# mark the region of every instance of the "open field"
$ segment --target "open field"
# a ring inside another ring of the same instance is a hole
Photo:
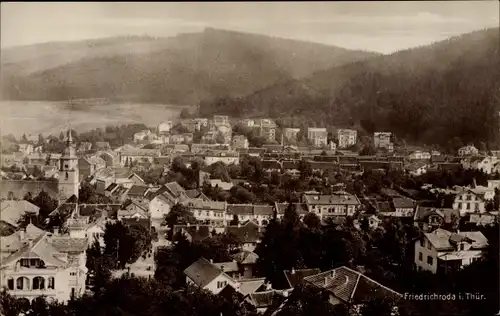
[[[121,103],[100,104],[72,107],[65,102],[35,101],[0,101],[0,134],[4,135],[12,133],[19,138],[23,133],[35,135],[39,133],[57,135],[69,124],[78,132],[82,132],[99,127],[103,128],[108,125],[117,125],[133,123],[143,123],[149,126],[154,126],[164,120],[178,118],[180,112],[185,106],[155,104]]]

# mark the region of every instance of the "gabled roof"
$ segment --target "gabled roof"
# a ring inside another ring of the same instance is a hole
[[[257,291],[265,284],[265,278],[255,278],[253,279],[246,279],[240,280],[238,281],[239,285],[237,291],[245,296],[256,292]]]
[[[453,233],[444,229],[438,228],[434,232],[430,233],[424,233],[425,236],[436,250],[441,251],[454,250],[454,246],[450,243],[450,239],[455,240],[463,238],[467,238],[472,241],[471,248],[474,249],[482,249],[487,247],[488,243],[487,239],[482,233],[478,231],[474,232],[465,232]]]
[[[339,191],[329,195],[309,195],[305,194],[304,196],[307,203],[311,205],[359,205],[360,203],[356,196],[346,192]]]
[[[192,241],[200,241],[205,239],[211,236],[211,234],[214,229],[214,227],[210,225],[174,225],[173,229],[174,233],[174,238],[177,233],[186,234],[190,237]]]
[[[203,288],[219,276],[225,272],[222,271],[208,260],[202,257],[195,262],[190,265],[189,267],[184,270],[184,274],[195,283],[198,287]]]
[[[130,196],[144,197],[149,189],[149,187],[144,185],[133,185],[130,189],[127,194]]]
[[[292,206],[299,215],[304,215],[308,213],[307,205],[303,203],[292,203],[291,202]],[[290,203],[275,203],[275,207],[277,211],[278,214],[284,214],[287,209],[290,205]]]
[[[290,288],[294,288],[302,283],[303,279],[306,277],[316,275],[322,272],[321,271],[320,269],[314,268],[316,269],[300,269],[284,270],[284,273],[290,287]]]
[[[445,223],[451,223],[454,217],[457,222],[460,220],[460,212],[458,209],[446,208],[441,208],[427,207],[417,206],[414,217],[414,221],[418,222],[419,221],[426,221],[429,216],[433,215],[437,215],[443,218]]]
[[[284,300],[286,298],[282,295],[282,291],[270,290],[268,291],[258,292],[250,294],[250,300],[253,306],[254,306],[259,309],[262,308],[267,308],[273,305],[278,304]]]
[[[239,270],[238,263],[235,261],[231,261],[227,262],[213,263],[215,266],[224,272],[238,272]]]
[[[250,221],[246,225],[238,226],[226,226],[226,233],[231,233],[237,237],[241,242],[246,243],[255,243],[260,241],[263,233],[263,229],[254,223]]]
[[[17,223],[21,218],[23,214],[28,213],[36,214],[37,215],[39,211],[39,207],[25,200],[5,200],[0,203],[0,221],[3,221],[17,228]]]
[[[395,208],[414,208],[415,206],[415,202],[412,200],[408,198],[402,197],[393,197],[392,201]]]
[[[344,266],[335,269],[304,278],[304,281],[318,288],[326,290],[344,302],[347,303],[357,304],[365,302],[375,295],[385,298],[399,299],[402,295],[390,289],[358,272]]]

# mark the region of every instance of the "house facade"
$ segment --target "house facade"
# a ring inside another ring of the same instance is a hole
[[[206,153],[204,157],[205,164],[208,166],[217,162],[222,162],[227,165],[234,164],[239,164],[239,156],[238,152],[234,151],[211,151],[207,153]]]
[[[327,130],[326,128],[308,128],[307,133],[307,139],[316,147],[322,147],[327,145],[327,139],[328,135]]]
[[[232,148],[235,149],[241,148],[246,149],[248,149],[249,145],[249,142],[246,136],[242,135],[234,135],[232,141]]]
[[[173,122],[171,121],[167,121],[160,123],[158,126],[158,134],[165,134],[169,133],[173,126]]]
[[[338,147],[341,148],[346,148],[355,145],[357,141],[357,132],[356,130],[348,129],[339,129],[338,131],[337,129]]]
[[[458,155],[462,157],[467,156],[472,156],[477,155],[479,154],[479,150],[475,147],[472,145],[468,145],[463,147],[462,146],[459,150],[458,148]]]
[[[434,274],[440,274],[458,270],[482,258],[483,252],[488,245],[488,241],[481,232],[465,232],[453,233],[443,229],[439,228],[430,233],[424,233],[422,237],[415,242],[415,266],[417,270],[422,270],[429,271]]]
[[[391,152],[393,151],[392,134],[393,133],[387,132],[375,132],[373,137],[374,141],[374,147],[377,148],[384,148]]]
[[[72,297],[76,297],[84,294],[87,273],[86,260],[87,239],[57,236],[43,231],[39,236],[26,235],[22,236],[17,251],[6,257],[2,261],[0,271],[0,285],[7,287],[8,293],[16,297],[31,300],[39,296],[43,296],[65,302],[69,301]]]
[[[359,200],[355,195],[342,191],[338,191],[328,195],[303,193],[302,200],[306,205],[309,212],[314,212],[319,218],[323,220],[329,217],[341,217],[354,216],[356,211],[360,206],[361,204]]]
[[[297,138],[297,134],[300,132],[300,128],[284,128],[282,132],[285,140],[292,143],[296,142]]]
[[[485,212],[485,201],[484,196],[476,193],[472,190],[468,188],[462,188],[455,196],[453,203],[453,209],[459,210],[461,217],[468,213],[481,213]]]

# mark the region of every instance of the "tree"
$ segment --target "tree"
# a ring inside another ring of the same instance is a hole
[[[88,182],[84,181],[81,185],[79,191],[79,202],[82,203],[97,203],[98,201],[97,193],[96,192],[95,187]]]
[[[26,138],[26,134],[23,134],[21,140],[23,143],[27,143],[28,141],[27,136]]]
[[[304,160],[300,160],[299,162],[298,169],[299,170],[301,179],[308,179],[312,176],[313,172],[312,167],[310,163]]]
[[[110,269],[108,265],[109,264],[108,259],[102,250],[99,242],[96,238],[91,246],[87,249],[86,254],[86,266],[88,270],[89,274],[90,284],[90,288],[94,293],[95,295],[99,295],[104,289],[106,284],[110,281],[111,277],[111,273]]]
[[[310,212],[306,214],[303,219],[303,222],[308,228],[313,229],[319,229],[321,226],[321,221],[319,217],[313,212]]]
[[[57,200],[51,198],[46,192],[42,190],[31,202],[32,203],[40,208],[39,212],[40,216],[44,219],[48,217],[49,214],[53,211],[54,211],[58,204]]]
[[[192,115],[188,108],[183,108],[180,113],[180,118],[184,119],[191,118],[192,116]]]
[[[239,224],[239,219],[237,214],[233,214],[233,217],[229,224],[229,225],[234,226]]]
[[[165,216],[164,223],[169,227],[170,231],[170,237],[172,237],[173,229],[174,225],[180,225],[193,224],[197,222],[196,218],[194,216],[190,210],[185,206],[181,204],[177,203],[172,208],[169,213]]]
[[[65,136],[63,132],[61,131],[59,136],[59,140],[62,141],[65,139]]]

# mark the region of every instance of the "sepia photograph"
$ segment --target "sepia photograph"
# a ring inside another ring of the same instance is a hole
[[[0,14],[0,316],[361,316],[500,315],[500,1],[489,1],[147,2],[1,2]]]

